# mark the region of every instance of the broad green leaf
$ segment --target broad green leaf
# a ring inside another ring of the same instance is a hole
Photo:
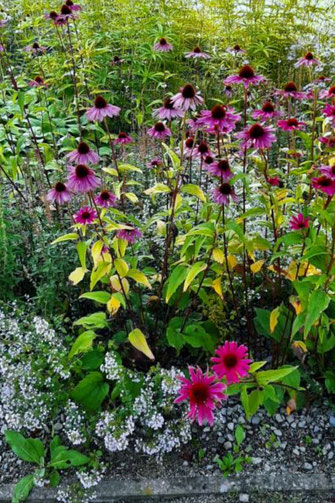
[[[188,288],[197,275],[207,268],[206,263],[202,262],[198,262],[194,264],[193,264],[191,268],[188,272],[187,276],[184,283],[183,291],[185,292]]]
[[[73,325],[84,325],[88,326],[91,328],[103,328],[107,326],[106,316],[106,312],[97,312],[92,314],[85,317],[83,317],[73,323]]]
[[[235,438],[238,446],[240,446],[244,440],[245,438],[245,432],[242,426],[238,424],[235,430]]]
[[[38,466],[45,455],[44,451],[43,442],[38,439],[26,438],[18,432],[10,430],[5,430],[5,438],[7,442],[10,446],[14,453],[22,460],[38,464]]]
[[[58,238],[51,243],[51,245],[53,245],[57,243],[63,242],[64,241],[75,240],[79,239],[79,234],[75,233],[70,233],[65,235],[64,235]]]
[[[186,277],[188,273],[188,268],[184,266],[180,265],[178,265],[178,266],[174,268],[168,280],[166,295],[166,302],[169,302],[170,299],[181,284],[182,284]]]
[[[91,412],[97,411],[100,407],[103,401],[106,397],[109,391],[109,384],[104,381],[104,375],[100,372],[92,372],[80,381],[74,389],[72,393],[72,396],[75,401],[80,403],[85,409]]]
[[[271,382],[275,382],[279,381],[288,375],[292,372],[298,368],[296,367],[291,366],[293,367],[285,367],[274,370],[270,370],[258,372],[256,375],[257,381],[260,384],[267,384]]]
[[[125,261],[125,260],[119,258],[115,258],[113,263],[115,267],[116,270],[121,278],[122,278],[127,275],[127,273],[129,269],[128,265]]]
[[[139,351],[146,355],[149,359],[154,360],[155,358],[150,348],[144,335],[140,329],[134,329],[133,331],[129,333],[128,338],[129,342]]]
[[[87,292],[81,295],[79,298],[82,298],[92,300],[100,303],[105,304],[110,300],[111,294],[107,292],[103,291],[97,291],[93,292]]]
[[[321,314],[328,306],[330,301],[330,297],[322,290],[316,290],[311,293],[309,298],[308,305],[304,327],[304,337],[307,337],[310,331],[312,326],[319,320]]]
[[[145,274],[140,271],[136,269],[129,269],[129,270],[126,275],[128,278],[132,278],[134,280],[138,283],[145,285],[146,287],[150,289],[152,288],[150,283],[149,283],[148,279]]]
[[[84,353],[90,350],[92,346],[93,341],[96,336],[95,332],[91,330],[88,330],[79,335],[75,341],[72,347],[68,356],[69,359],[74,358],[72,357],[80,353]]]
[[[190,195],[194,195],[195,196],[202,201],[205,202],[206,200],[205,196],[202,190],[199,186],[192,184],[186,184],[181,187],[181,191],[182,193],[186,193]]]
[[[103,261],[101,261],[96,269],[92,271],[90,279],[90,290],[94,290],[93,289],[98,281],[99,281],[110,272],[111,268],[111,264]]]
[[[34,486],[34,476],[35,475],[31,474],[24,477],[14,486],[12,498],[12,503],[20,503],[25,501],[28,497],[30,493]]]
[[[52,458],[49,464],[50,467],[56,470],[66,469],[72,466],[72,467],[81,466],[87,464],[90,460],[90,458],[86,456],[75,450],[70,449],[64,446],[58,446],[55,450]]]
[[[86,243],[82,241],[79,241],[76,246],[80,262],[83,269],[86,270],[86,252],[87,246],[86,248]]]

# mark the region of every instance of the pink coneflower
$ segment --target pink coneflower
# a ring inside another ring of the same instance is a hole
[[[280,178],[278,177],[267,177],[266,180],[271,186],[279,186],[280,184]]]
[[[321,173],[325,175],[334,180],[335,180],[335,164],[331,166],[327,166],[323,165],[318,168]]]
[[[334,105],[326,104],[325,108],[322,111],[322,113],[326,115],[331,121],[332,122],[334,122],[335,120],[335,107]]]
[[[154,44],[154,50],[158,52],[168,52],[173,50],[173,46],[163,37],[158,42]]]
[[[198,145],[194,148],[193,153],[197,157],[199,156],[203,158],[204,159],[209,156],[213,156],[213,155],[209,147],[208,143],[202,140],[203,141],[200,141]]]
[[[323,136],[325,137],[320,137],[319,140],[321,143],[325,144],[327,148],[335,148],[335,136]]]
[[[93,223],[94,221],[98,216],[96,210],[88,206],[86,206],[82,208],[74,215],[74,219],[76,223],[79,223],[85,225]]]
[[[300,213],[296,216],[292,216],[289,222],[290,226],[290,227],[292,230],[296,230],[298,231],[305,228],[309,228],[309,223],[310,217],[307,217],[305,218],[302,213]]]
[[[233,176],[229,163],[227,159],[222,160],[210,163],[209,165],[204,168],[209,172],[207,173],[209,173],[220,178],[224,181],[226,181],[230,180]]]
[[[219,379],[225,377],[228,384],[239,382],[241,378],[248,376],[251,360],[247,358],[248,354],[248,350],[246,346],[242,345],[238,346],[237,342],[230,342],[226,341],[224,345],[218,347],[215,352],[218,356],[210,358],[216,364],[212,367]]]
[[[149,169],[156,168],[160,167],[162,165],[162,161],[158,158],[156,157],[151,160],[151,161],[147,163],[147,166]]]
[[[118,239],[122,239],[126,241],[131,244],[133,244],[139,239],[143,236],[140,230],[133,227],[127,224],[124,224],[130,229],[122,229],[118,231],[117,232],[116,236]]]
[[[108,104],[104,97],[100,96],[96,96],[94,103],[94,106],[87,110],[86,114],[86,118],[90,121],[103,121],[107,117],[114,117],[119,115],[121,109],[116,106]]]
[[[214,202],[221,205],[229,205],[230,201],[230,197],[236,204],[238,202],[238,198],[236,194],[232,185],[231,185],[227,182],[225,182],[220,185],[213,190],[212,193]]]
[[[225,84],[243,84],[246,89],[251,84],[256,85],[265,80],[263,76],[256,75],[254,69],[249,65],[244,65],[239,71],[238,75],[232,75],[226,78],[224,81]]]
[[[162,122],[157,122],[156,124],[147,131],[148,135],[154,138],[159,139],[163,139],[167,136],[171,136],[171,130],[165,126],[166,125]]]
[[[197,106],[202,104],[204,101],[200,94],[194,87],[192,84],[187,84],[182,88],[181,88],[180,92],[173,96],[171,100],[174,104],[175,107],[180,109],[186,111],[190,109],[195,110]]]
[[[320,91],[320,98],[326,98],[330,99],[335,98],[335,86],[331,86],[328,90],[324,90]]]
[[[202,51],[200,47],[198,46],[196,46],[193,50],[193,51],[185,53],[185,57],[187,58],[200,59],[210,59],[210,55]]]
[[[275,94],[279,95],[285,98],[301,99],[305,99],[306,98],[306,94],[302,92],[298,91],[298,89],[296,85],[293,81],[290,81],[285,84],[283,89],[280,89],[275,92]]]
[[[189,128],[188,131],[191,134],[195,134],[197,130],[201,129],[202,127],[202,125],[198,123],[199,116],[198,114],[195,118],[189,119],[186,122]]]
[[[321,191],[331,197],[335,194],[335,180],[327,176],[323,175],[323,176],[316,178],[312,178],[312,183],[314,188]]]
[[[45,15],[45,18],[48,19],[52,20],[55,25],[59,16],[59,14],[55,11],[51,11],[50,13]]]
[[[71,0],[66,0],[65,4],[72,10],[70,11],[78,11],[82,10],[82,7],[80,5],[76,4]]]
[[[65,184],[61,182],[57,182],[54,187],[50,190],[49,191],[46,197],[48,201],[57,203],[61,205],[68,202],[71,198],[71,194],[68,190],[66,184]]]
[[[244,54],[246,52],[245,50],[241,48],[239,44],[234,45],[236,46],[227,49],[227,53],[228,52],[235,55],[240,54]]]
[[[304,129],[306,127],[306,123],[299,121],[295,118],[290,118],[286,120],[279,120],[277,124],[278,126],[279,127],[285,131],[289,131],[298,130]]]
[[[99,179],[95,175],[94,171],[84,164],[80,164],[74,167],[70,166],[68,168],[69,172],[68,181],[68,187],[75,192],[79,192],[83,193],[91,191],[98,187],[100,183]]]
[[[185,140],[184,145],[184,154],[188,157],[193,156],[193,153],[195,149],[195,144],[194,139],[193,137],[189,137]]]
[[[120,57],[116,55],[114,56],[112,61],[110,61],[110,65],[113,66],[118,66],[122,64],[125,60],[120,58]]]
[[[247,149],[253,147],[257,149],[263,149],[271,147],[272,143],[276,141],[276,138],[274,134],[274,128],[270,126],[265,126],[258,123],[248,127],[241,132],[235,135],[243,140],[242,147]]]
[[[99,206],[106,208],[111,207],[109,206],[114,206],[116,201],[116,196],[110,192],[106,190],[103,190],[99,195],[95,197],[95,203]]]
[[[208,372],[204,373],[198,368],[189,367],[190,380],[182,376],[178,376],[178,379],[182,384],[179,395],[174,401],[174,403],[180,403],[188,400],[190,404],[190,410],[187,416],[192,422],[197,420],[200,426],[206,421],[211,425],[214,423],[214,418],[213,411],[220,402],[227,398],[224,392],[226,387],[223,383],[217,382],[215,376],[210,376]]]
[[[320,61],[315,58],[311,52],[307,52],[304,56],[297,61],[294,66],[297,68],[297,67],[304,66],[309,67],[315,65],[319,65],[320,63]]]
[[[235,114],[232,107],[216,104],[218,105],[213,106],[211,110],[202,110],[200,116],[198,120],[198,124],[202,124],[212,128],[216,127],[221,130],[229,131],[233,130],[237,121],[240,120],[240,114]]]
[[[211,155],[207,155],[203,160],[205,168],[206,170],[208,165],[209,167],[213,162],[214,164],[215,160],[213,156]]]
[[[184,111],[177,108],[175,108],[174,104],[171,99],[172,98],[168,98],[163,101],[163,106],[159,108],[153,112],[153,115],[158,117],[161,121],[165,119],[169,121],[170,121],[175,118],[180,118],[184,117]]]
[[[78,164],[89,164],[87,163],[97,164],[99,161],[99,156],[97,153],[90,149],[89,145],[85,142],[79,142],[77,149],[67,154],[69,161]]]
[[[24,49],[25,52],[29,52],[35,55],[38,54],[45,52],[47,49],[46,47],[42,46],[41,46],[36,42],[31,45],[26,46]]]
[[[119,136],[114,140],[114,143],[119,144],[127,144],[132,142],[133,140],[133,138],[125,132],[121,132],[117,135]]]
[[[27,83],[31,87],[46,87],[47,85],[44,81],[42,77],[38,76],[34,78],[35,79]]]
[[[275,107],[271,101],[266,101],[263,105],[261,109],[259,109],[255,110],[252,114],[252,118],[258,120],[262,120],[264,121],[272,119],[282,115],[280,111],[275,111]]]
[[[60,14],[55,21],[56,24],[58,25],[62,25],[67,24],[68,20],[71,19],[75,19],[75,17],[73,13],[71,8],[68,5],[64,4],[65,5],[62,5]]]

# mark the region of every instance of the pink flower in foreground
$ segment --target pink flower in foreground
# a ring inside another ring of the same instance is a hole
[[[233,108],[218,104],[213,106],[211,110],[201,110],[200,117],[197,122],[199,124],[208,126],[210,128],[216,127],[221,130],[230,131],[235,128],[236,122],[240,120],[241,117],[240,114],[235,114]]]
[[[253,119],[266,121],[277,117],[281,115],[281,111],[276,111],[274,106],[272,102],[268,101],[266,101],[263,105],[261,109],[256,110],[252,113],[252,117]]]
[[[224,181],[230,180],[233,176],[228,160],[224,159],[222,160],[210,163],[209,165],[205,167],[208,173],[209,173],[220,178]]]
[[[185,53],[185,57],[187,58],[198,59],[210,59],[210,55],[204,52],[203,52],[199,46],[197,46],[190,52]]]
[[[320,93],[320,98],[326,98],[330,99],[335,98],[335,86],[331,86],[328,90],[322,90]]]
[[[323,165],[318,168],[321,173],[325,175],[334,180],[335,180],[335,164],[331,166],[327,166]]]
[[[297,230],[297,231],[305,228],[309,228],[309,223],[310,217],[307,217],[305,218],[302,213],[300,213],[296,216],[292,216],[289,222],[291,230],[292,229],[293,230]]]
[[[153,115],[157,117],[161,120],[165,119],[169,121],[176,118],[180,118],[184,117],[184,111],[177,108],[175,106],[171,99],[172,98],[168,98],[163,101],[163,106],[157,109],[153,112]]]
[[[326,115],[331,121],[332,122],[334,122],[335,120],[335,107],[334,105],[326,104],[325,108],[322,111],[322,113]]]
[[[90,121],[103,121],[105,117],[114,117],[119,115],[121,109],[116,106],[108,104],[104,97],[100,96],[96,96],[94,103],[94,106],[88,109],[86,113],[86,118]]]
[[[265,80],[264,77],[256,75],[254,69],[249,65],[244,65],[239,71],[238,75],[232,75],[226,78],[223,82],[227,85],[234,84],[243,84],[246,89],[251,84],[256,85]]]
[[[319,140],[321,143],[325,144],[327,148],[335,148],[335,136],[323,136],[325,137],[320,137]]]
[[[174,403],[180,403],[188,400],[190,405],[190,410],[187,416],[192,422],[197,420],[200,427],[206,420],[211,426],[214,422],[214,418],[213,411],[220,402],[228,397],[224,394],[226,387],[223,383],[217,381],[215,376],[210,376],[208,372],[204,373],[198,368],[189,367],[190,380],[180,375],[178,379],[182,384],[179,395],[175,400]]]
[[[109,206],[114,206],[116,201],[116,196],[110,192],[106,190],[103,190],[99,195],[95,197],[95,203],[99,206],[106,208],[111,207]]]
[[[293,81],[288,81],[284,86],[284,88],[276,91],[275,94],[279,95],[285,98],[301,99],[305,99],[306,98],[306,94],[302,92],[298,91],[298,89],[296,85]]]
[[[279,120],[277,124],[278,126],[279,127],[285,131],[300,130],[305,128],[306,127],[306,123],[298,120],[294,118],[290,118],[286,120]]]
[[[31,87],[46,87],[47,85],[44,81],[42,77],[38,76],[34,78],[35,79],[27,83]]]
[[[236,134],[237,137],[243,140],[242,147],[247,149],[253,147],[257,149],[263,149],[271,147],[272,143],[276,141],[276,138],[274,134],[274,128],[270,126],[265,126],[257,123]]]
[[[335,181],[331,178],[324,175],[322,176],[317,178],[313,178],[312,181],[313,187],[318,190],[332,197],[335,193]]]
[[[158,52],[169,52],[173,50],[173,46],[163,37],[158,42],[154,44],[154,50]]]
[[[217,356],[211,358],[211,361],[216,364],[211,367],[218,377],[220,379],[224,377],[226,378],[227,384],[238,383],[241,378],[248,376],[251,360],[248,357],[248,350],[246,346],[242,345],[238,346],[237,342],[230,342],[226,341],[224,345],[218,347],[215,352]]]
[[[80,164],[74,167],[68,167],[69,172],[68,179],[68,187],[75,192],[85,193],[93,190],[98,187],[100,183],[99,179],[95,175],[94,171],[84,164]]]
[[[124,132],[120,132],[114,142],[114,143],[119,144],[127,144],[132,142],[133,140],[131,136]]]
[[[118,231],[117,232],[116,236],[118,239],[122,239],[126,241],[131,244],[133,244],[139,239],[143,236],[142,235],[141,231],[131,226],[132,225],[125,224],[130,228],[128,229],[122,229]]]
[[[315,65],[319,65],[320,63],[320,61],[315,58],[311,52],[307,52],[304,57],[300,58],[295,64],[294,66],[297,68],[297,67],[304,66],[309,67]]]
[[[157,122],[156,124],[147,131],[148,135],[154,138],[159,139],[163,139],[167,136],[171,136],[171,130],[165,126],[166,125],[162,122]]]
[[[86,206],[82,208],[74,215],[74,219],[76,223],[79,223],[84,225],[89,224],[94,222],[94,221],[98,216],[96,210],[88,206]]]
[[[71,194],[64,183],[60,182],[57,182],[54,187],[50,190],[49,191],[46,197],[48,201],[57,203],[61,205],[66,203],[72,198]]]
[[[204,101],[200,94],[194,87],[192,84],[187,84],[182,88],[181,88],[180,92],[173,96],[171,100],[174,104],[175,107],[180,109],[186,111],[190,109],[195,110],[197,106],[202,104]]]
[[[238,202],[238,198],[236,194],[232,185],[231,185],[227,182],[225,182],[220,185],[213,190],[212,193],[213,199],[216,204],[225,205],[229,205],[230,201],[230,197],[236,204]]]
[[[97,153],[90,149],[89,145],[85,142],[79,142],[77,149],[67,154],[69,161],[78,164],[85,164],[89,163],[96,164],[99,162],[99,156]]]

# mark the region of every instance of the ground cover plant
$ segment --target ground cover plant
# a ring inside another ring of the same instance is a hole
[[[15,487],[12,501],[24,501],[34,486],[58,486],[64,469],[75,472],[80,482],[59,491],[59,501],[77,501],[94,496],[87,493],[104,476],[107,452],[130,451],[164,460],[164,455],[192,442],[192,424],[213,426],[222,408],[229,409],[231,401],[240,402],[248,422],[261,407],[271,416],[284,406],[287,416],[321,401],[332,405],[335,388],[334,356],[335,270],[335,98],[333,48],[329,41],[331,12],[313,2],[253,2],[238,5],[233,2],[204,2],[201,6],[168,2],[106,4],[64,2],[17,2],[3,7],[0,24],[1,101],[0,166],[1,175],[0,228],[1,303],[0,308],[0,414],[4,439],[16,455],[35,466]],[[241,426],[235,430],[235,451],[215,460],[225,474],[242,469],[250,457],[239,452],[245,432]]]

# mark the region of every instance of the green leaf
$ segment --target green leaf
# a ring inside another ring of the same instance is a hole
[[[133,330],[133,331],[129,333],[128,338],[129,342],[139,351],[146,355],[149,359],[154,360],[155,358],[148,344],[144,334],[143,334],[141,330],[137,328]]]
[[[238,424],[235,430],[235,438],[238,446],[240,446],[244,440],[245,438],[245,432],[242,426]]]
[[[91,328],[105,328],[107,325],[106,317],[106,313],[104,312],[97,312],[85,317],[83,317],[73,323],[73,325],[82,325],[87,326]]]
[[[86,243],[82,241],[79,241],[76,246],[80,262],[83,269],[86,270],[86,249],[87,251]]]
[[[75,240],[79,239],[79,234],[75,233],[70,233],[65,235],[64,235],[58,238],[51,243],[51,245],[65,241],[71,240]]]
[[[259,372],[256,374],[257,380],[258,383],[264,385],[262,384],[267,384],[271,382],[275,382],[279,381],[297,369],[297,367],[285,367],[274,370],[263,371]]]
[[[104,375],[100,372],[92,372],[79,382],[72,392],[72,396],[74,400],[82,404],[85,409],[91,412],[97,411],[100,407],[103,401],[106,397],[109,391],[109,384],[104,381]]]
[[[127,264],[123,259],[118,258],[114,260],[114,265],[117,272],[121,278],[122,278],[126,276],[129,269],[129,268]]]
[[[49,478],[50,482],[50,486],[54,488],[58,486],[60,482],[61,478],[60,474],[56,471],[54,471],[50,474]]]
[[[210,335],[207,334],[203,327],[198,324],[196,325],[188,325],[184,330],[184,335],[183,337],[185,342],[195,348],[202,348],[207,351],[212,352],[214,351],[216,343],[216,338],[214,338]]]
[[[249,396],[249,412],[250,416],[254,415],[257,411],[262,402],[263,396],[262,391],[258,390],[253,390]]]
[[[268,363],[266,361],[262,361],[260,362],[255,362],[250,365],[249,372],[252,373],[256,372],[258,370]]]
[[[56,470],[65,469],[71,467],[81,466],[87,464],[90,460],[90,458],[86,456],[75,450],[69,449],[64,446],[58,446],[55,450],[52,458],[48,466]]]
[[[28,497],[30,493],[34,486],[34,478],[33,474],[31,474],[24,477],[14,486],[12,498],[12,503],[20,503],[25,501]]]
[[[320,317],[321,313],[328,307],[330,301],[330,297],[322,290],[316,290],[311,293],[309,298],[308,305],[308,310],[306,316],[304,327],[304,337],[307,337],[310,331],[312,326],[317,322]]]
[[[168,303],[170,299],[178,288],[183,282],[185,280],[186,276],[188,273],[188,268],[184,266],[180,265],[179,265],[175,268],[174,268],[168,280],[167,286],[166,297],[166,302]]]
[[[94,292],[87,292],[81,295],[79,298],[83,298],[95,301],[103,304],[107,304],[111,296],[108,292],[102,291],[96,291]]]
[[[6,430],[5,433],[5,438],[7,442],[10,446],[14,453],[21,459],[25,461],[35,463],[40,465],[41,461],[45,456],[43,442],[38,439],[26,438],[18,432],[10,430]]]
[[[185,292],[188,288],[197,275],[203,271],[207,267],[205,263],[201,261],[194,264],[192,266],[188,272],[187,276],[184,283],[183,291]]]
[[[190,195],[194,195],[195,196],[202,201],[205,202],[206,200],[205,196],[202,190],[199,186],[192,184],[186,184],[181,187],[181,193],[186,193]]]
[[[178,156],[169,146],[164,143],[162,143],[162,144],[169,156],[173,165],[174,169],[178,170],[180,167],[180,160]]]
[[[96,336],[95,332],[91,330],[88,330],[79,335],[75,341],[72,347],[68,356],[69,359],[71,359],[76,355],[80,353],[84,353],[88,351],[92,348],[92,344],[94,339]]]

